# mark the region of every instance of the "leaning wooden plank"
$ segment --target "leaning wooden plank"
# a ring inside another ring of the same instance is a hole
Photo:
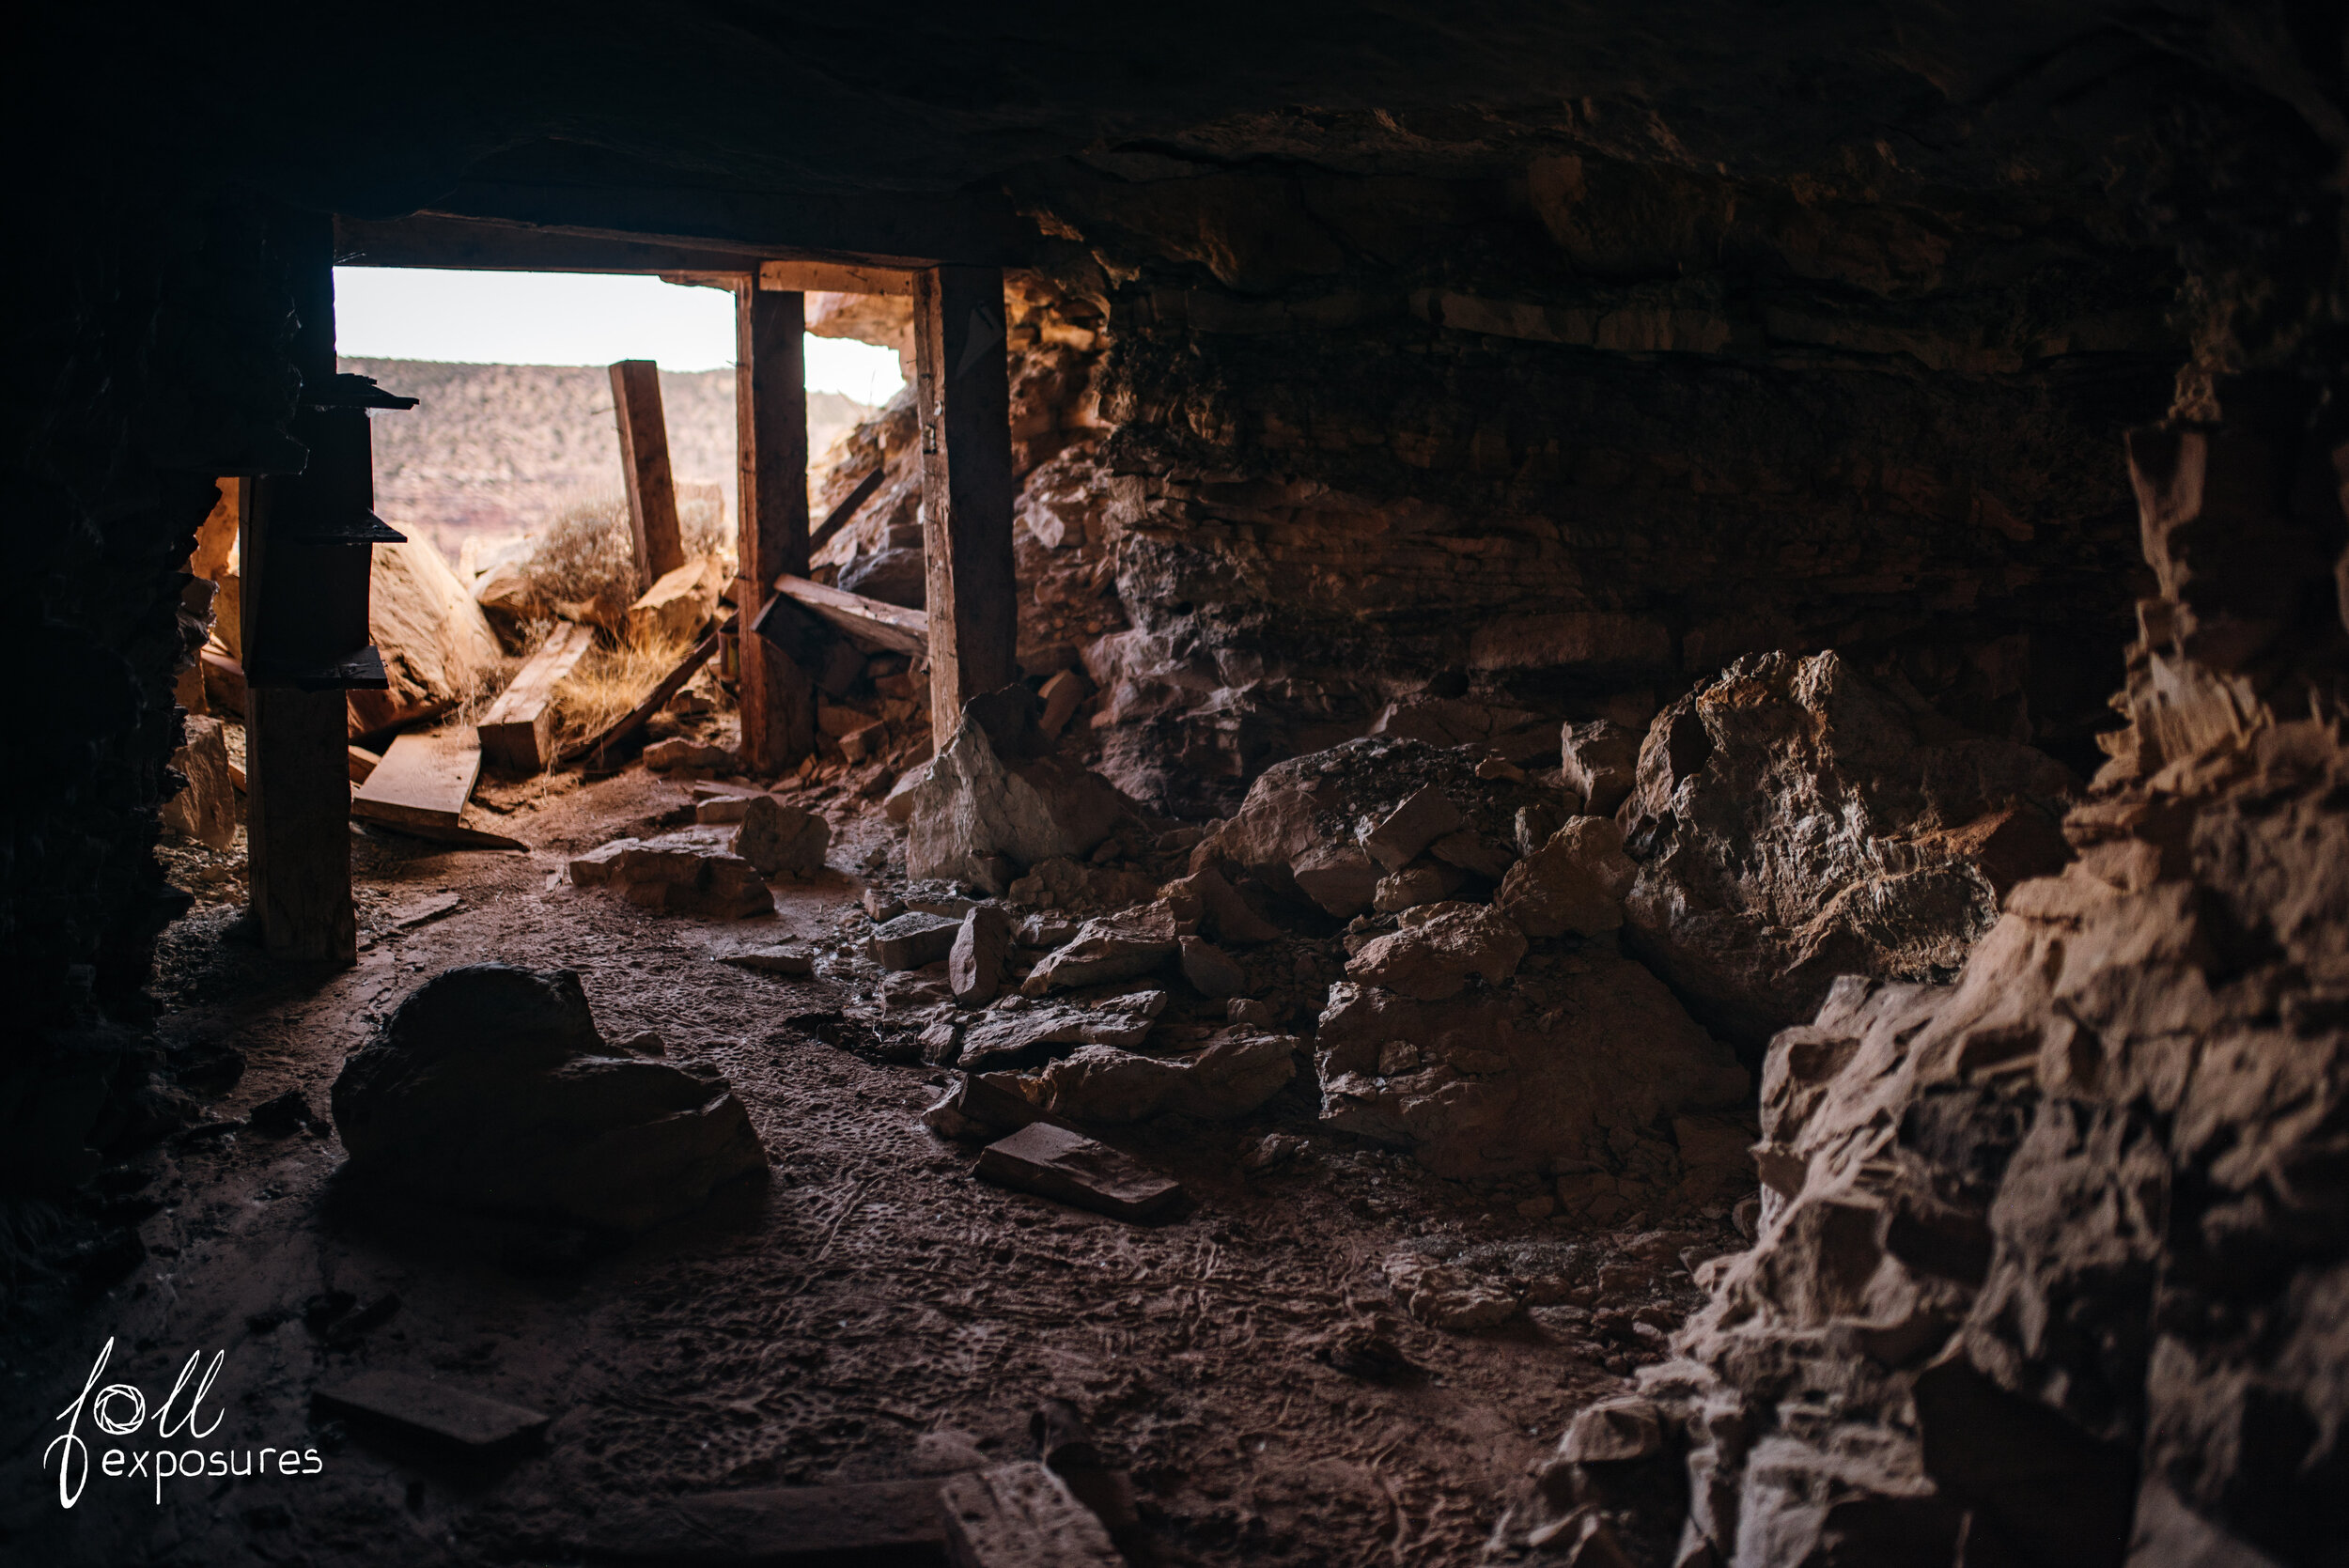
[[[821,551],[856,514],[863,505],[880,487],[886,476],[886,463],[878,463],[821,521],[810,535],[808,548],[811,556]]]
[[[774,581],[775,591],[810,610],[853,638],[867,641],[894,652],[925,657],[928,652],[929,620],[925,612],[889,604],[802,578],[786,574]]]
[[[566,750],[560,760],[567,763],[605,751],[630,737],[674,696],[718,648],[718,633],[712,632],[699,641],[637,706],[599,733]]]
[[[584,625],[559,621],[552,634],[522,668],[477,727],[484,762],[492,767],[521,772],[537,772],[551,760],[555,715],[554,691],[594,644],[594,629]]]
[[[950,1476],[941,1486],[948,1560],[957,1568],[1121,1568],[1123,1561],[1101,1521],[1076,1499],[1064,1483],[1043,1465],[1031,1461]]]
[[[370,1372],[335,1386],[316,1389],[311,1403],[319,1412],[388,1427],[412,1437],[424,1437],[476,1455],[523,1446],[537,1440],[551,1421],[549,1415],[413,1375],[391,1372]]]
[[[397,826],[458,827],[480,770],[481,753],[470,728],[461,726],[451,732],[403,735],[396,738],[351,800],[351,815]]]
[[[381,754],[354,745],[347,745],[348,773],[352,784],[363,784],[382,760]]]
[[[838,1568],[845,1564],[938,1564],[946,1535],[936,1480],[910,1480],[706,1494],[599,1510],[591,1532],[576,1545],[588,1560],[716,1568]]]

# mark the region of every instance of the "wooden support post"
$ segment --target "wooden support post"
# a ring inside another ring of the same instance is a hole
[[[760,290],[747,278],[737,293],[737,372],[739,538],[735,602],[743,629],[754,625],[779,575],[804,576],[809,567],[808,446],[803,340],[803,294]],[[754,777],[771,777],[799,763],[816,746],[815,698],[811,675],[777,644],[762,637],[739,637],[740,768]]]
[[[609,366],[640,592],[684,562],[657,363],[650,361],[621,361]]]
[[[254,686],[245,695],[249,898],[267,952],[278,957],[350,964],[357,958],[350,865],[348,706],[343,691]],[[288,258],[298,319],[292,356],[306,386],[323,385],[335,372],[331,220],[323,215],[287,213],[273,226]],[[274,504],[288,481],[272,475],[258,480],[241,527],[240,650],[248,668],[269,656],[270,626],[283,619],[282,603],[304,590],[300,582],[274,581],[270,535]]]
[[[957,727],[964,703],[1017,680],[1012,477],[1003,273],[999,268],[948,265],[916,272],[914,318],[923,472],[932,730],[935,744],[942,750]]]
[[[247,692],[248,876],[253,910],[259,924],[265,950],[277,957],[350,963],[356,958],[356,932],[351,883],[347,701],[342,691],[304,691],[288,688],[256,688]]]

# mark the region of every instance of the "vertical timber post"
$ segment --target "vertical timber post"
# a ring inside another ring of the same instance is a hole
[[[781,573],[805,577],[810,566],[807,472],[808,455],[802,293],[761,290],[753,273],[737,291],[738,571],[735,592],[740,668],[740,766],[752,777],[771,777],[801,760],[815,746],[815,700],[810,675],[786,653],[765,637],[749,633]]]
[[[950,742],[966,702],[1017,680],[1012,470],[1003,273],[998,268],[943,265],[914,272],[917,403],[922,448],[932,735],[939,751]]]
[[[266,951],[282,958],[355,963],[356,940],[350,862],[347,700],[341,689],[311,690],[256,682],[247,691],[248,881],[251,907]],[[288,255],[298,321],[293,355],[306,390],[323,386],[335,375],[331,219],[323,214],[293,213],[276,225]],[[241,655],[249,671],[269,661],[272,635],[285,636],[283,607],[306,585],[272,579],[286,564],[272,560],[271,525],[288,481],[272,476],[259,479],[241,524]]]
[[[640,592],[684,563],[676,496],[656,361],[633,360],[612,364],[610,373]]]

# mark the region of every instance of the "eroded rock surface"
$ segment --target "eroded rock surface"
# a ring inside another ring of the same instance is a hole
[[[1746,658],[1657,715],[1641,750],[1637,786],[1620,811],[1629,849],[1643,863],[1625,900],[1631,946],[1710,1024],[1750,1046],[1812,1016],[1837,974],[1948,980],[1997,918],[2000,896],[2022,878],[2055,869],[2068,855],[2056,820],[2077,783],[2060,763],[2030,747],[1968,733],[1828,653],[1801,659],[1776,653]]]
[[[2339,1431],[2349,1405],[2335,1369],[2344,1354],[2344,1134],[2349,1110],[2349,768],[2337,722],[2348,689],[2339,601],[2312,537],[2341,529],[2335,497],[2286,505],[2293,440],[2188,426],[2132,439],[2148,554],[2166,593],[2144,606],[2113,761],[2064,826],[2080,857],[2056,877],[2021,883],[1952,986],[1840,980],[1814,1019],[1777,1035],[1763,1083],[1762,1229],[1753,1250],[1708,1265],[1712,1302],[1677,1345],[1684,1358],[1649,1380],[1690,1442],[1688,1545],[1730,1561],[1978,1560],[2128,1564],[2326,1562],[2349,1534]],[[2241,569],[2241,540],[2265,541],[2261,570]]]

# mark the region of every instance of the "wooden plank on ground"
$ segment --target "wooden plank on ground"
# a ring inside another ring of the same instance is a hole
[[[746,289],[737,295],[737,395],[739,519],[735,601],[745,621],[754,621],[771,592],[767,583],[780,574],[804,576],[810,564],[803,294]],[[770,641],[754,637],[739,643],[740,758],[746,773],[772,778],[812,753],[816,744],[816,700],[811,675]]]
[[[1011,458],[1003,280],[1000,268],[943,264],[917,272],[914,309],[917,371],[916,407],[921,427],[932,731],[941,743],[957,731],[964,706],[1018,679],[1013,514],[1015,492]]]
[[[946,1530],[937,1479],[922,1479],[704,1494],[599,1510],[592,1532],[576,1545],[588,1560],[656,1563],[664,1568],[934,1568],[941,1562]]]
[[[1060,1478],[1040,1463],[1031,1461],[950,1476],[940,1485],[949,1562],[959,1568],[1121,1568],[1124,1563],[1101,1520],[1079,1502]]]
[[[350,815],[400,827],[459,828],[463,810],[479,775],[482,751],[469,727],[460,727],[437,734],[410,734],[397,737],[350,800]]]
[[[631,359],[611,365],[610,374],[640,591],[683,564],[683,551],[656,362]]]
[[[567,763],[607,751],[634,734],[684,686],[697,669],[717,650],[719,636],[714,631],[699,641],[641,703],[604,730],[568,749],[560,760]]]
[[[483,761],[490,766],[519,772],[537,772],[552,761],[555,715],[554,691],[594,644],[594,629],[584,625],[559,621],[548,639],[530,659],[482,721],[477,730]]]
[[[890,604],[801,578],[786,575],[775,579],[775,591],[801,605],[853,638],[890,651],[919,657],[928,654],[930,616],[925,612]]]
[[[312,1404],[320,1412],[391,1427],[407,1436],[425,1437],[476,1454],[525,1445],[542,1434],[552,1418],[539,1412],[414,1375],[393,1372],[371,1372],[314,1392]]]

